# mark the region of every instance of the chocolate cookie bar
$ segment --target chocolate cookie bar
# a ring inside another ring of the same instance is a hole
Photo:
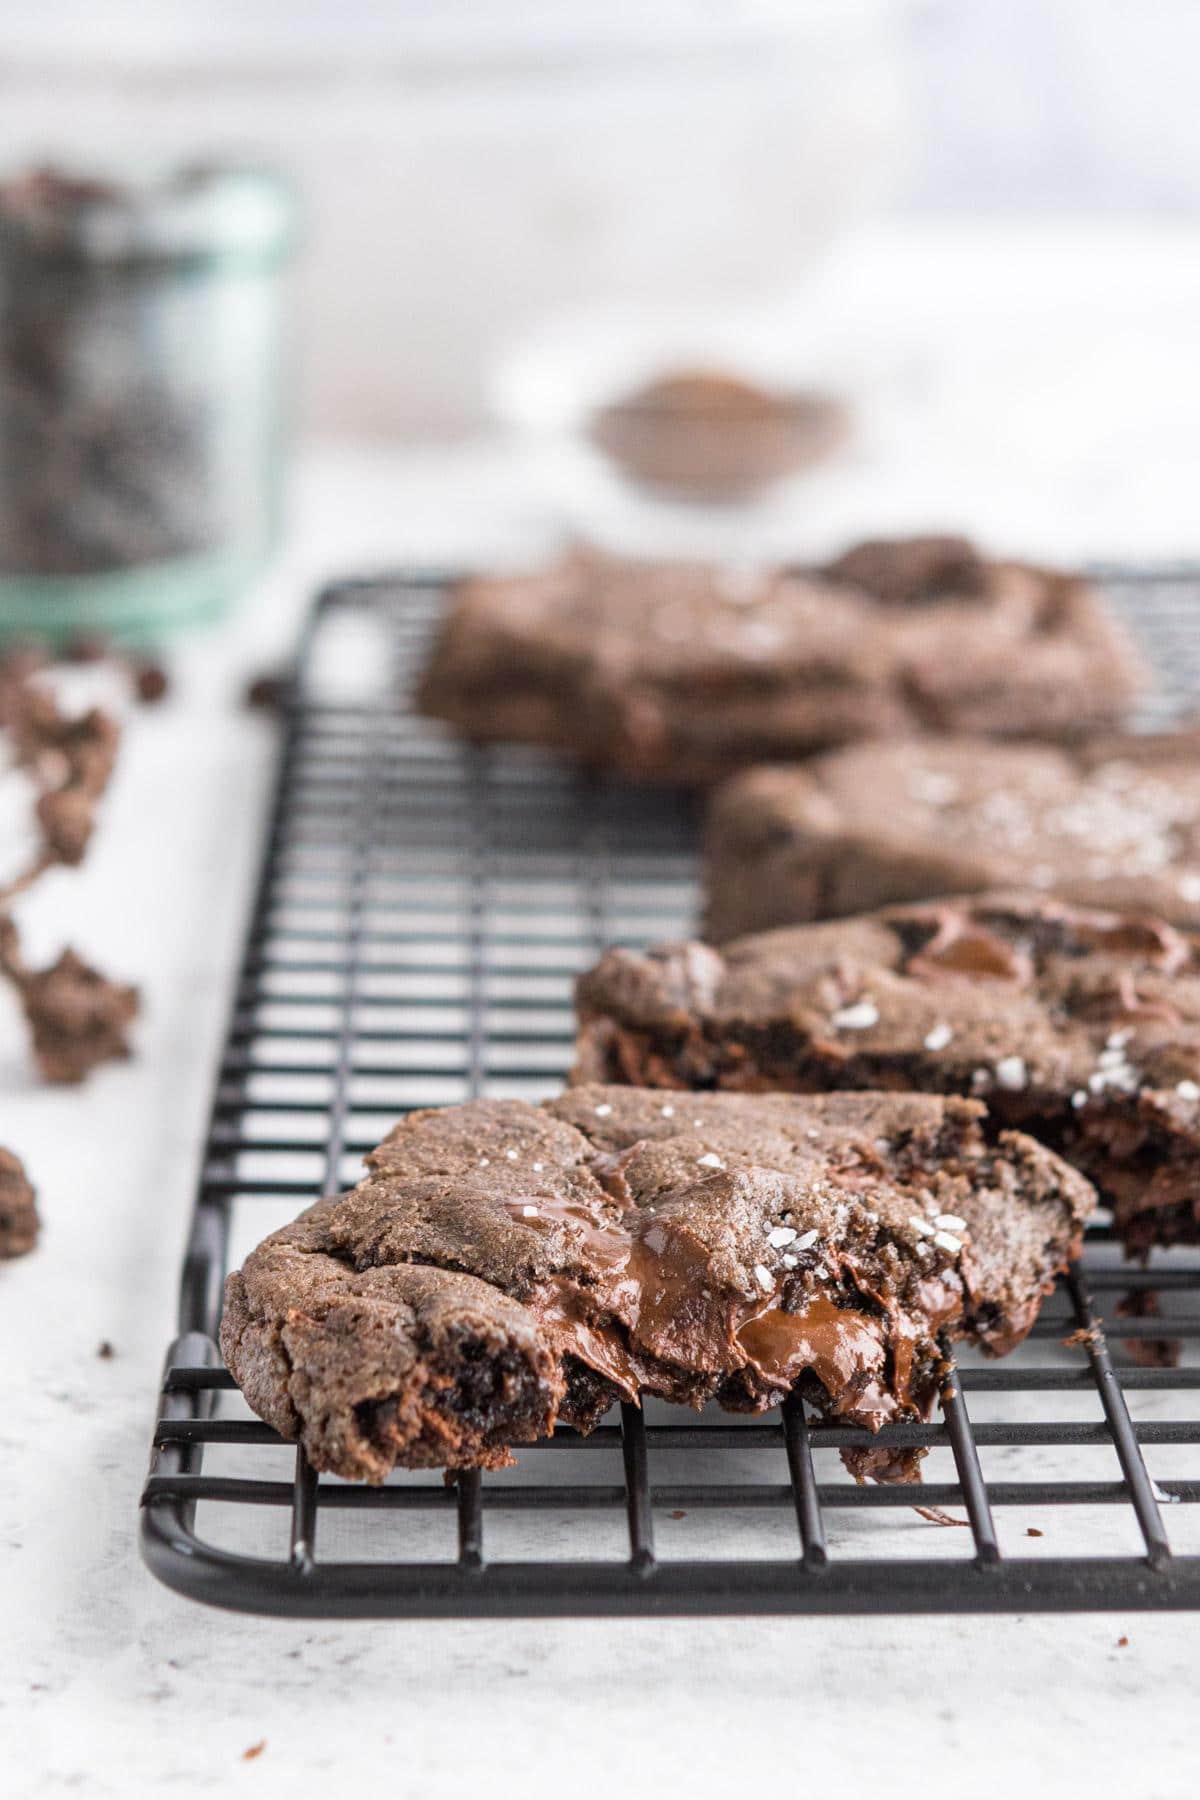
[[[323,1470],[379,1482],[393,1466],[498,1466],[561,1420],[588,1431],[617,1399],[652,1394],[697,1406],[713,1398],[732,1410],[762,1411],[796,1390],[825,1414],[869,1428],[929,1415],[944,1371],[944,1336],[966,1336],[1001,1354],[1026,1334],[1055,1275],[1075,1251],[1095,1197],[1087,1182],[1039,1144],[1015,1132],[985,1142],[978,1102],[916,1095],[667,1095],[618,1087],[582,1086],[551,1102],[481,1101],[407,1117],[369,1157],[369,1174],[350,1194],[322,1201],[264,1242],[228,1280],[221,1348],[250,1405]],[[859,1451],[857,1472],[905,1479],[916,1472],[911,1453]]]
[[[999,1124],[1029,1131],[1081,1169],[1111,1203],[1118,1231],[1133,1252],[1157,1243],[1200,1240],[1200,941],[1155,917],[1083,910],[1038,896],[990,895],[900,907],[861,917],[750,936],[717,951],[699,944],[666,945],[643,954],[613,949],[578,985],[581,1031],[577,1078],[694,1089],[817,1091],[863,1089],[975,1094]]]
[[[848,579],[853,557],[824,571],[747,573],[700,565],[635,562],[580,551],[541,573],[469,580],[458,588],[419,686],[418,706],[476,741],[509,740],[544,745],[590,766],[615,769],[631,777],[704,784],[754,762],[789,758],[860,738],[968,729],[1005,735],[1064,736],[1117,721],[1141,683],[1138,659],[1092,589],[1072,577],[981,558],[966,545],[940,542],[936,552],[924,546],[923,582],[879,583],[874,593]],[[914,547],[896,546],[903,563]]]
[[[712,799],[706,841],[706,936],[717,942],[782,925],[856,913],[894,902],[1015,887],[1044,891],[1083,905],[1152,911],[1180,925],[1200,926],[1200,735],[1181,733],[1166,737],[1110,739],[1078,750],[955,739],[857,745],[829,754],[804,766],[768,766],[746,772],[720,787]]]

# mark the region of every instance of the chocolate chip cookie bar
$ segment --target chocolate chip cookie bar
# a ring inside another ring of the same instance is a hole
[[[822,570],[749,573],[703,565],[636,562],[580,550],[540,573],[468,580],[457,589],[419,686],[417,705],[474,741],[512,741],[545,746],[586,765],[644,779],[705,785],[754,762],[790,758],[861,738],[965,730],[1003,735],[1070,736],[1118,721],[1142,682],[1138,658],[1092,588],[1073,577],[985,558],[955,539],[892,546],[894,571],[879,546]]]
[[[860,1089],[972,1094],[984,1100],[994,1121],[1032,1133],[1083,1171],[1112,1206],[1118,1231],[1133,1252],[1157,1243],[1200,1240],[1200,940],[1153,916],[1083,910],[1041,897],[1000,894],[891,908],[871,915],[746,937],[718,951],[700,944],[666,945],[643,954],[616,948],[579,982],[579,1078],[688,1089],[817,1091]]]
[[[855,745],[799,766],[767,766],[746,772],[719,787],[712,799],[706,837],[706,935],[715,943],[781,925],[851,914],[895,902],[1012,887],[1036,889],[1087,906],[1152,911],[1178,924],[1200,928],[1200,734],[1181,733],[1159,738],[1111,738],[1077,749],[953,739]]]
[[[685,1095],[588,1084],[550,1102],[482,1101],[408,1116],[368,1158],[369,1173],[350,1194],[322,1201],[257,1248],[228,1282],[221,1348],[250,1405],[322,1469],[378,1483],[395,1466],[498,1466],[561,1421],[588,1431],[616,1400],[652,1394],[696,1406],[713,1399],[733,1410],[762,1411],[796,1391],[826,1416],[869,1428],[929,1416],[945,1370],[945,1342],[961,1335],[1003,1354],[1027,1332],[1056,1273],[1075,1252],[1095,1194],[1079,1173],[1020,1132],[985,1140],[979,1102],[920,1095]],[[883,1447],[854,1453],[856,1472],[894,1479],[915,1476],[914,1453]]]

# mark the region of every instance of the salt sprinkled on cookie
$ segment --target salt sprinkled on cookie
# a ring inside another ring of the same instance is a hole
[[[999,1086],[1007,1091],[1020,1091],[1027,1086],[1027,1069],[1024,1059],[1018,1055],[1009,1055],[997,1061],[995,1068],[995,1075]]]
[[[925,768],[919,768],[909,771],[907,778],[907,786],[912,799],[936,807],[948,805],[958,798],[960,793],[959,783],[951,775]]]
[[[831,1023],[838,1029],[862,1030],[871,1028],[879,1022],[879,1012],[874,1002],[868,997],[833,1013]]]

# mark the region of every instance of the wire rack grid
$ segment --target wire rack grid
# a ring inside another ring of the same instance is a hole
[[[757,1420],[624,1406],[587,1439],[563,1429],[500,1474],[398,1474],[376,1489],[323,1477],[246,1409],[215,1348],[225,1273],[253,1243],[304,1205],[357,1179],[361,1157],[405,1110],[486,1094],[539,1098],[558,1089],[572,1053],[571,981],[611,941],[642,944],[686,932],[694,920],[696,819],[686,798],[579,778],[530,752],[465,747],[396,704],[419,661],[441,603],[443,577],[416,574],[340,585],[321,596],[305,635],[227,1042],[221,1060],[181,1285],[178,1334],[167,1354],[142,1511],[142,1551],[153,1572],[177,1591],[229,1608],[305,1617],[583,1614],[998,1611],[1200,1607],[1200,1253],[1176,1249],[1131,1268],[1101,1225],[1020,1351],[998,1364],[962,1354],[932,1422],[888,1427],[884,1439],[929,1448],[921,1489],[851,1483],[836,1452],[870,1442],[864,1431],[810,1422],[800,1402]],[[1160,666],[1163,687],[1146,724],[1167,724],[1200,690],[1200,575],[1191,570],[1107,571],[1102,578]]]

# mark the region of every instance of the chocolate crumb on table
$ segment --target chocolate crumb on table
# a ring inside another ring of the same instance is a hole
[[[972,738],[863,744],[837,751],[802,766],[762,766],[721,785],[712,798],[706,836],[706,935],[715,943],[773,927],[844,915],[930,896],[1024,887],[1090,906],[1154,911],[1175,923],[1200,928],[1200,731],[1153,737],[1107,738],[1072,751],[1044,745],[988,743]]]
[[[962,1336],[999,1355],[1027,1334],[1057,1273],[1075,1252],[1096,1197],[1087,1182],[1041,1146],[1016,1132],[985,1141],[977,1102],[915,1095],[698,1095],[675,1107],[658,1091],[585,1085],[542,1105],[488,1100],[408,1116],[367,1159],[369,1173],[350,1194],[323,1200],[259,1246],[227,1281],[221,1349],[250,1406],[323,1470],[378,1483],[395,1466],[504,1466],[514,1446],[544,1437],[559,1420],[589,1431],[616,1400],[651,1394],[696,1406],[713,1399],[732,1411],[762,1412],[795,1391],[826,1416],[876,1432],[888,1422],[928,1418],[946,1373],[945,1340]],[[915,1480],[921,1452],[867,1444],[845,1454],[858,1477]]]
[[[640,562],[580,549],[537,573],[472,578],[455,589],[418,689],[417,705],[472,740],[538,743],[586,765],[642,779],[706,785],[748,765],[796,757],[859,739],[969,730],[1003,736],[1068,737],[1116,725],[1143,682],[1140,661],[1097,594],[1075,578],[990,560],[962,545],[951,556],[945,586],[934,580],[900,598],[851,584],[840,569],[746,571],[696,563]]]
[[[293,685],[293,677],[288,670],[262,672],[248,681],[243,692],[243,704],[248,710],[275,713],[281,712],[285,706]]]
[[[613,949],[577,985],[580,1031],[576,1078],[676,1088],[811,1092],[846,1088],[975,1094],[999,1124],[1030,1132],[1082,1169],[1112,1207],[1117,1231],[1133,1253],[1163,1243],[1200,1241],[1200,939],[1150,914],[1124,914],[1074,907],[1039,895],[998,893],[895,907],[864,916],[749,936],[718,950],[701,944],[667,944],[644,952]]]
[[[35,1247],[40,1227],[35,1191],[28,1179],[20,1160],[8,1150],[0,1148],[0,1259],[10,1259],[26,1254]]]
[[[68,948],[51,965],[41,971],[28,968],[20,954],[15,927],[10,919],[0,917],[0,969],[15,987],[31,1030],[35,1058],[46,1081],[73,1085],[84,1080],[94,1067],[107,1061],[127,1059],[131,1054],[130,1032],[141,1005],[137,988],[111,981]]]
[[[29,773],[37,790],[35,810],[41,843],[31,866],[0,892],[0,904],[7,904],[52,865],[76,866],[82,862],[95,828],[96,809],[111,780],[120,739],[119,726],[106,712],[96,707],[77,717],[63,713],[52,693],[30,681],[15,682],[4,694],[3,720],[17,765]]]
[[[120,739],[118,724],[99,707],[73,717],[63,712],[53,694],[33,679],[43,664],[20,654],[0,662],[0,727],[8,734],[15,763],[29,773],[38,792],[34,808],[39,841],[31,862],[0,890],[0,976],[14,986],[31,1031],[35,1058],[45,1079],[54,1082],[80,1082],[98,1063],[130,1055],[129,1030],[140,1006],[136,989],[110,981],[68,948],[45,970],[30,969],[22,956],[17,925],[7,908],[53,866],[78,867],[85,858],[95,830],[97,808],[111,780]]]
[[[130,663],[130,675],[137,698],[142,705],[156,705],[166,698],[170,690],[170,680],[165,666],[156,660],[148,658],[139,658]]]
[[[941,1527],[952,1527],[971,1528],[969,1519],[956,1517],[940,1507],[916,1506],[913,1510],[920,1516],[928,1522]]]

